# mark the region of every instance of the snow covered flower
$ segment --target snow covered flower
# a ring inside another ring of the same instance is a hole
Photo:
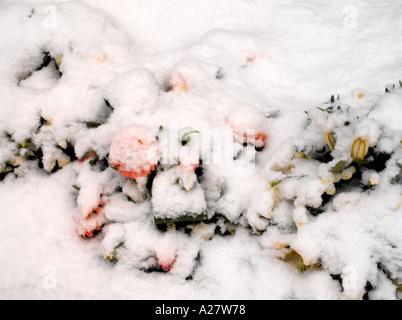
[[[182,74],[178,73],[174,73],[170,79],[169,82],[170,88],[174,91],[187,91],[189,87],[187,81]]]
[[[334,195],[336,191],[335,185],[332,183],[327,187],[326,192],[326,194],[330,195]]]
[[[226,119],[232,129],[234,136],[235,141],[241,144],[251,144],[258,148],[263,148],[266,143],[267,135],[266,131],[264,127],[263,118],[259,111],[255,108],[251,106],[245,105],[242,105],[235,107],[237,110],[231,113],[230,118]]]
[[[343,180],[347,180],[351,179],[354,173],[356,172],[356,168],[353,166],[351,166],[347,168],[342,171],[341,177]]]
[[[378,185],[380,182],[380,176],[377,171],[371,170],[365,170],[362,175],[362,180],[363,184],[367,185],[372,186]]]
[[[263,129],[261,128],[249,128],[245,130],[236,130],[235,133],[235,140],[243,144],[251,144],[255,146],[257,148],[262,148],[264,147],[266,142],[267,136]]]
[[[103,206],[104,208],[105,203],[102,199],[97,206],[93,208],[88,212],[84,213],[85,218],[80,220],[79,227],[79,232],[82,237],[87,238],[91,238],[94,236],[94,232],[96,231],[100,231],[101,228],[104,221],[104,217],[102,212]]]
[[[91,60],[99,64],[105,63],[108,59],[108,55],[104,52],[100,53],[102,54],[94,54],[90,56]]]
[[[352,106],[356,108],[359,108],[367,110],[371,109],[375,104],[379,97],[375,94],[373,94],[362,88],[356,88],[351,91],[351,95],[349,97],[345,97],[345,101],[347,104]]]
[[[156,138],[145,128],[138,126],[132,126],[123,130],[116,136],[112,142],[109,155],[109,162],[125,177],[136,179],[148,176],[156,167],[160,156]]]
[[[96,152],[92,150],[87,151],[81,158],[78,158],[78,162],[82,163],[91,158],[96,158],[97,156]]]
[[[158,257],[158,262],[157,260],[158,266],[159,266],[166,272],[170,270],[174,262],[174,260],[170,260],[160,259]]]
[[[189,59],[182,59],[175,64],[170,72],[168,76],[169,77],[168,84],[171,90],[178,92],[184,92],[201,85],[201,86],[206,83],[210,83],[212,79],[216,78],[217,71],[215,66],[198,59],[191,58]]]
[[[156,254],[157,261],[157,265],[162,268],[163,271],[168,272],[172,267],[176,260],[176,256],[177,254],[175,249],[170,249],[172,250],[167,250],[164,252],[160,252]]]

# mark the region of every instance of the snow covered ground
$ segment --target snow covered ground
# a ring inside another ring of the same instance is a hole
[[[402,287],[402,128],[402,4],[397,0],[318,1],[240,0],[169,1],[151,0],[20,1],[0,0],[0,164],[2,168],[0,187],[0,244],[2,251],[0,279],[0,298],[11,299],[400,299]],[[212,155],[219,154],[219,146],[212,148],[213,154],[203,154],[197,147],[211,132],[235,138],[231,158],[216,164]],[[206,222],[163,232],[155,226],[156,219],[180,220],[183,213]],[[137,140],[118,135],[128,126]],[[146,184],[149,172],[156,173],[152,186]],[[124,151],[132,147],[136,153],[134,159]]]

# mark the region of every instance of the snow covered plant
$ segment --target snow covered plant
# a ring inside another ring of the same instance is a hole
[[[392,234],[397,233],[398,225],[386,231],[380,227],[382,219],[394,219],[401,207],[402,131],[400,126],[402,113],[401,108],[402,86],[394,86],[377,100],[360,88],[353,90],[351,96],[339,97],[332,96],[327,103],[306,111],[305,127],[301,135],[286,142],[278,152],[280,157],[268,161],[269,175],[269,188],[274,191],[275,201],[271,215],[273,223],[266,230],[276,229],[275,233],[267,232],[263,235],[271,239],[271,247],[277,251],[280,259],[289,260],[301,270],[318,267],[328,271],[335,279],[346,280],[348,270],[353,269],[353,285],[348,285],[344,282],[343,289],[345,297],[360,299],[372,289],[380,274],[385,274],[399,290],[401,289],[402,263],[396,239]],[[395,194],[395,201],[386,208],[379,204],[386,195]]]
[[[44,5],[19,2],[0,11],[1,30],[16,16],[21,18],[12,34],[4,33],[0,46],[1,115],[0,120],[0,180],[6,182],[36,174],[42,177],[60,178],[70,191],[64,210],[70,212],[78,245],[90,245],[110,272],[160,272],[159,276],[203,280],[205,274],[214,275],[217,261],[237,261],[242,270],[271,273],[265,266],[288,269],[302,279],[326,279],[339,290],[339,296],[356,300],[367,296],[385,284],[399,293],[402,289],[402,235],[400,231],[402,207],[402,83],[388,86],[383,95],[375,95],[357,87],[349,95],[333,96],[326,102],[301,113],[302,119],[290,130],[282,110],[270,110],[266,98],[274,91],[267,91],[257,71],[271,56],[273,65],[282,61],[259,50],[258,41],[235,32],[211,31],[194,46],[178,46],[181,50],[144,58],[129,36],[103,14],[79,0],[56,3],[57,27],[42,28],[46,12]],[[222,256],[223,244],[238,248]],[[224,276],[232,283],[231,272]],[[228,269],[221,268],[219,276]]]
[[[84,237],[91,238],[103,231],[105,237],[102,243],[105,259],[111,262],[130,261],[140,269],[146,271],[171,271],[187,277],[191,276],[199,253],[201,240],[210,240],[216,232],[222,234],[234,234],[235,226],[242,215],[241,211],[235,216],[229,218],[223,213],[217,213],[214,207],[216,202],[224,196],[225,178],[216,176],[212,168],[204,167],[211,159],[207,158],[203,159],[200,144],[201,135],[199,131],[189,127],[178,130],[177,135],[162,126],[157,130],[149,130],[142,126],[133,125],[121,129],[112,137],[109,151],[105,157],[101,157],[93,150],[87,152],[83,158],[78,159],[75,168],[77,177],[75,183],[77,207],[75,215],[79,234]],[[233,152],[231,162],[222,164],[236,166],[234,159],[242,158],[233,144],[240,144],[241,148],[257,147],[254,139],[238,142],[237,137],[231,132],[231,142],[227,148]],[[141,221],[142,228],[130,221],[133,208],[140,212],[137,218]],[[134,239],[132,233],[132,227],[139,232]],[[147,242],[146,247],[141,246],[141,242]],[[173,137],[170,144],[165,140]],[[257,149],[263,149],[260,142]]]

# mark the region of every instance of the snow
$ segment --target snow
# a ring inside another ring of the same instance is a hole
[[[166,218],[174,219],[184,215],[195,216],[205,213],[206,209],[206,205],[203,190],[197,181],[189,192],[182,189],[179,185],[175,183],[176,176],[174,170],[168,170],[156,175],[152,189],[152,200],[151,200],[154,213],[155,213],[155,218],[167,219]]]
[[[402,6],[397,0],[324,3],[317,1],[210,0],[202,1],[120,0],[118,4],[106,0],[58,1],[3,0],[0,4],[0,94],[2,98],[0,122],[0,242],[3,256],[0,277],[1,299],[375,299],[401,299],[402,269],[401,167],[402,73]]]

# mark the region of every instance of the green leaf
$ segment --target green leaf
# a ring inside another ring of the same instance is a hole
[[[279,181],[275,181],[271,183],[271,187],[275,187],[276,186],[282,182],[282,180],[277,180]]]
[[[83,122],[86,124],[87,128],[96,128],[100,126],[101,124],[102,126],[102,123],[91,121],[86,121],[88,122]]]
[[[17,147],[18,149],[25,148],[26,148],[27,144],[28,144],[28,140],[26,140],[23,142],[18,144]]]
[[[104,101],[107,107],[113,111],[115,109],[113,107],[107,99],[103,98]]]
[[[178,217],[174,219],[170,218],[162,218],[154,217],[154,221],[156,225],[185,222],[196,222],[208,220],[208,216],[204,211],[203,213],[195,215],[191,214],[186,214],[182,216]]]
[[[3,173],[8,172],[12,170],[13,169],[6,165],[8,164],[4,163],[2,163],[4,164],[0,165],[0,173]]]
[[[119,260],[119,258],[117,254],[117,249],[124,245],[124,244],[125,243],[121,242],[116,246],[115,246],[113,251],[107,254],[106,253],[105,260],[112,263],[117,263]]]
[[[25,153],[26,158],[27,157],[34,157],[35,155],[33,151],[29,150]]]
[[[334,107],[332,106],[329,107],[325,109],[318,107],[317,107],[320,111],[329,113],[329,114],[333,113],[333,111]]]
[[[71,186],[78,191],[80,190],[80,187],[74,184],[74,185]]]
[[[180,141],[186,141],[186,138],[190,135],[194,133],[198,133],[200,132],[196,130],[192,130],[192,131],[187,132],[181,136]]]
[[[25,147],[26,148],[33,152],[37,152],[38,150],[37,146],[35,146],[37,145],[31,142],[28,142]]]
[[[331,97],[331,103],[334,103],[335,102],[335,98],[333,94]]]
[[[343,160],[340,161],[334,166],[330,169],[330,172],[335,173],[341,173],[344,169],[347,163],[347,161]]]

